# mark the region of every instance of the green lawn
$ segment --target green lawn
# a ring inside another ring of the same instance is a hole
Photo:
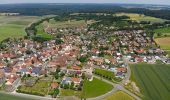
[[[93,81],[85,81],[84,84],[83,88],[82,97],[86,98],[90,98],[94,97],[99,96],[108,92],[112,90],[113,86],[109,84],[104,82],[101,80],[94,78]]]
[[[2,93],[0,93],[0,100],[33,100],[33,99],[21,97],[11,95]]]
[[[157,64],[153,65],[141,63],[142,64],[137,64],[131,65],[132,74],[131,79],[131,80],[136,82],[136,83],[139,87],[141,92],[143,95],[143,99],[146,100],[169,100],[170,96],[170,76],[169,78],[170,72],[170,66],[168,65],[163,65]]]
[[[133,98],[127,94],[121,91],[119,91],[110,96],[105,98],[104,100],[134,100],[134,98]]]
[[[1,36],[0,37],[0,41],[1,41],[7,38],[12,38],[10,37],[14,38],[18,38],[22,37],[26,35],[25,30],[24,30],[26,26],[30,24],[32,22],[38,19],[39,19],[39,17],[31,16],[0,16],[0,32]]]
[[[75,96],[80,97],[81,95],[81,91],[76,91],[68,89],[61,89],[60,92],[60,96]]]

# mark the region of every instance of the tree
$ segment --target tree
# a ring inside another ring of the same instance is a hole
[[[64,84],[64,89],[69,89],[69,84]]]
[[[54,92],[53,96],[56,97],[59,93],[59,89],[55,89]]]
[[[63,77],[65,75],[62,71],[62,73],[60,73],[60,76]]]
[[[48,77],[48,75],[46,74],[43,76]]]
[[[60,72],[60,68],[57,68],[55,72],[58,73]]]
[[[82,79],[85,79],[86,77],[85,73],[82,73]]]
[[[79,59],[80,63],[81,61],[82,63],[87,61],[87,57],[81,56]]]
[[[59,89],[56,89],[52,90],[49,94],[50,96],[51,94],[53,98],[57,98],[56,97],[59,93]]]
[[[28,73],[27,77],[31,77],[30,73],[29,75]]]
[[[161,33],[157,33],[157,36],[162,36],[162,34]]]
[[[58,79],[59,77],[58,73],[56,74],[55,75],[55,79]]]
[[[82,86],[79,85],[78,88],[79,92],[80,91],[82,90]]]
[[[63,40],[57,38],[55,41],[56,45],[60,45],[59,44],[63,43]]]
[[[71,82],[70,89],[74,89],[74,82]]]

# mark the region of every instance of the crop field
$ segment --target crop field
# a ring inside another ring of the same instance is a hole
[[[141,97],[145,100],[169,100],[170,96],[170,76],[169,78],[170,72],[170,67],[169,65],[165,65],[157,64],[153,65],[141,63],[140,64],[136,64],[132,65],[131,66],[132,73],[131,80],[136,82],[137,86],[139,87],[141,92],[143,96]]]
[[[0,39],[0,41],[4,40],[4,39],[13,37],[14,38],[18,38],[22,37],[26,35],[25,30],[24,31],[25,27],[26,27],[31,23],[36,20],[40,18],[39,17],[31,16],[0,16],[0,36],[1,34]]]
[[[156,38],[155,41],[158,42],[156,43],[160,45],[162,49],[166,50],[170,50],[170,43],[169,45],[170,41],[170,37],[165,37],[163,38]]]
[[[112,90],[113,86],[98,79],[94,78],[93,81],[85,81],[83,87],[82,96],[85,98],[90,98],[98,96],[106,93]]]
[[[115,93],[110,96],[105,98],[104,100],[134,100],[132,97],[125,93],[121,91],[119,91]]]
[[[129,16],[131,20],[142,21],[151,21],[151,23],[163,22],[166,20],[162,19],[149,16],[146,16],[142,14],[128,13],[118,13],[115,15],[119,16],[123,16],[124,15]]]

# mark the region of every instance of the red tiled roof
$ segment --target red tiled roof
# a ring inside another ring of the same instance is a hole
[[[120,72],[125,72],[126,70],[126,68],[117,68],[117,71]]]
[[[56,82],[52,82],[54,83],[51,83],[51,87],[54,89],[58,88],[59,86],[60,85]]]
[[[71,68],[75,70],[81,70],[81,67],[77,66],[72,66]]]
[[[71,81],[76,82],[80,82],[80,78],[71,78]]]

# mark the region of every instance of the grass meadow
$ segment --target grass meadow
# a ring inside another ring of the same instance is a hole
[[[122,91],[117,91],[116,93],[112,94],[112,95],[105,98],[104,100],[135,100],[135,99]]]

